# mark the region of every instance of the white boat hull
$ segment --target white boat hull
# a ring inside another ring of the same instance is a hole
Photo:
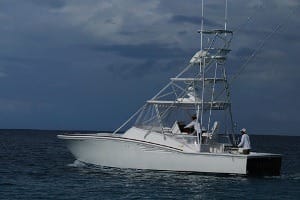
[[[267,158],[278,157],[278,155],[272,154],[262,154],[252,153],[249,155],[222,153],[215,153],[183,152],[182,149],[129,138],[107,136],[95,135],[60,135],[59,138],[66,140],[68,148],[75,157],[77,159],[83,162],[98,165],[111,167],[141,169],[159,170],[178,171],[194,172],[211,173],[234,174],[249,174],[249,169],[247,169],[247,160],[250,158]]]

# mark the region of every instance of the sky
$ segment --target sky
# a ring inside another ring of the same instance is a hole
[[[144,1],[136,0],[0,0],[0,128],[27,129],[94,130],[114,130],[130,117],[146,100],[152,97],[173,77],[185,67],[196,51],[200,49],[200,37],[197,32],[201,23],[201,0],[150,0]],[[299,135],[300,85],[299,51],[300,47],[300,2],[296,0],[228,0],[228,29],[235,31],[231,47],[232,51],[228,59],[229,76],[233,77],[240,67],[251,54],[277,26],[281,27],[272,36],[231,86],[233,114],[239,128],[245,127],[254,134],[268,134]],[[204,26],[208,28],[223,28],[225,0],[210,0],[204,2],[205,7],[204,11],[205,15]]]

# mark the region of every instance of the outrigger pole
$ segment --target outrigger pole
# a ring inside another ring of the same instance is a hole
[[[204,78],[204,74],[205,58],[204,58],[203,67],[200,59],[199,65],[200,69],[200,74],[202,71],[202,96],[201,98],[202,102],[201,111],[200,128],[200,134],[198,130],[197,132],[197,141],[199,145],[200,151],[201,149],[202,138],[201,135],[202,135],[203,119],[204,101],[204,85],[205,81]],[[200,43],[201,41],[200,47],[201,45],[201,52],[203,49],[203,36],[204,18],[204,0],[202,0],[201,7],[201,30],[200,35],[201,39]],[[197,123],[199,123],[199,117],[200,107],[198,103],[197,108],[197,113],[196,111],[197,117]],[[194,89],[195,91],[195,86]]]

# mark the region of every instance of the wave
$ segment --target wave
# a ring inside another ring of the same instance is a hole
[[[78,160],[76,160],[72,163],[67,165],[69,167],[79,167],[79,168],[87,166],[86,165],[86,164]]]

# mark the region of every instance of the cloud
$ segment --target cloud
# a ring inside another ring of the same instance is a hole
[[[118,126],[115,116],[106,116],[119,103],[131,102],[130,106],[119,106],[118,120],[125,119],[128,113],[132,113],[135,105],[141,105],[141,99],[151,96],[171,77],[176,75],[200,47],[200,36],[197,32],[201,25],[201,4],[198,0],[182,1],[178,0],[166,1],[158,0],[148,1],[128,0],[124,1],[114,0],[31,0],[27,1],[11,0],[2,0],[0,4],[0,22],[4,25],[0,26],[0,70],[1,84],[3,111],[10,115],[10,124],[25,125],[21,117],[17,117],[18,109],[27,113],[33,120],[28,122],[33,128],[37,126],[47,128],[64,127],[64,122],[68,119],[65,126],[69,128],[99,129]],[[253,51],[278,23],[284,26],[268,41],[263,49],[249,64],[234,85],[233,99],[239,108],[246,109],[250,117],[245,116],[238,108],[234,114],[246,125],[260,127],[282,120],[285,127],[292,127],[290,121],[299,119],[292,109],[299,110],[300,97],[297,86],[300,82],[298,62],[300,20],[299,1],[295,0],[279,1],[264,1],[256,0],[250,1],[228,1],[228,28],[236,27],[226,70],[229,75],[234,74]],[[211,0],[205,2],[205,28],[223,28],[225,1]],[[294,106],[287,113],[288,119],[279,117],[278,113],[285,112],[285,107],[279,104],[289,105],[292,101]],[[254,118],[263,111],[267,113],[262,117],[264,124]],[[88,114],[93,120],[79,118],[76,113]],[[122,92],[122,101],[118,103],[119,92]],[[131,98],[138,90],[139,98]],[[107,123],[99,125],[100,120],[104,118]],[[34,104],[50,105],[37,108]],[[252,107],[248,110],[247,106],[256,104]],[[264,111],[265,105],[270,106]],[[2,114],[2,118],[8,115]],[[41,115],[46,117],[41,119]]]
[[[149,74],[149,72],[151,72],[155,71],[157,64],[154,60],[146,60],[148,61],[133,63],[135,62],[129,62],[121,64],[119,63],[115,63],[107,66],[106,69],[115,77],[120,78],[124,80],[127,80],[131,78],[140,79]]]
[[[0,71],[0,78],[3,78],[8,76],[8,74],[6,72],[2,71]]]
[[[117,54],[121,56],[139,59],[168,59],[175,58],[185,53],[184,52],[184,51],[178,48],[175,48],[167,44],[153,43],[154,44],[150,44],[128,45],[92,45],[88,48],[94,51],[107,52],[112,52]]]
[[[142,59],[138,62],[133,60],[129,61],[128,60],[120,63],[114,63],[106,66],[107,71],[109,71],[113,76],[114,77],[120,78],[123,80],[130,80],[128,79],[137,80],[145,79],[145,77],[154,80],[154,77],[158,78],[163,77],[167,77],[174,76],[179,70],[182,66],[186,66],[184,64],[184,60],[176,58],[168,60],[156,59]],[[164,80],[167,81],[168,79]],[[166,75],[169,74],[168,76]]]
[[[239,49],[235,52],[235,55],[239,57],[239,58],[243,57],[247,57],[251,55],[254,51],[254,49],[246,47],[243,47]]]
[[[30,0],[30,1],[39,6],[45,6],[49,8],[55,9],[59,9],[64,7],[66,5],[66,1],[64,0]]]
[[[10,99],[4,98],[0,98],[0,110],[1,112],[6,114],[10,113],[14,113],[16,114],[22,112],[30,112],[32,106],[35,106],[29,102],[24,101],[20,100]]]
[[[191,16],[179,15],[175,15],[171,17],[170,22],[178,24],[187,23],[195,24],[197,25],[201,24],[201,17],[197,16]],[[218,27],[223,26],[218,23],[211,21],[210,20],[205,18],[204,20],[204,24],[207,26],[214,27]]]
[[[115,41],[120,42],[125,42],[129,38],[124,35],[117,35],[121,32],[126,31],[125,27],[132,32],[143,32],[146,28],[152,33],[150,27],[160,22],[163,18],[167,17],[167,14],[158,14],[156,9],[160,1],[142,1],[130,0],[125,2],[116,0],[106,1],[87,0],[83,2],[76,0],[69,3],[64,7],[56,12],[63,16],[73,25],[79,27],[89,34],[99,39],[110,41],[112,36],[116,36]],[[139,36],[136,40],[140,40]]]

